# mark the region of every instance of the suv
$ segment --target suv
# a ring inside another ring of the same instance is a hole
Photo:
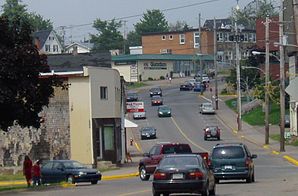
[[[218,144],[212,148],[211,161],[210,167],[212,168],[217,183],[219,183],[219,180],[241,179],[245,179],[247,183],[255,182],[254,169],[254,164],[253,159],[258,156],[250,153],[246,145],[241,143],[228,143],[224,144]]]
[[[149,91],[150,93],[150,97],[155,96],[155,95],[162,96],[162,89],[159,87],[153,87],[155,88],[151,88]]]
[[[153,174],[156,168],[156,167],[164,156],[166,154],[174,154],[174,153],[178,154],[182,154],[186,153],[188,154],[193,152],[188,144],[174,143],[158,143],[153,146],[149,152],[144,154],[144,158],[140,160],[139,165],[139,174],[141,181],[145,181],[149,180],[150,176],[150,174]]]

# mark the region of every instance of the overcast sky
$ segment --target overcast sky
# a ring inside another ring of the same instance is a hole
[[[230,16],[232,8],[236,6],[237,2],[236,0],[22,0],[23,4],[26,4],[29,12],[35,12],[41,15],[46,19],[50,19],[54,23],[54,28],[58,31],[60,26],[73,27],[71,28],[66,28],[66,38],[70,40],[77,41],[82,40],[83,37],[87,37],[89,33],[95,33],[92,24],[95,19],[100,18],[101,20],[105,20],[123,18],[126,22],[126,32],[133,30],[133,24],[137,23],[142,18],[142,14],[146,12],[146,10],[157,9],[162,10],[169,23],[176,23],[176,21],[186,21],[190,27],[198,27],[198,16],[201,12],[201,16],[202,26],[206,19],[221,18],[226,18]],[[254,0],[239,0],[239,6],[242,8]],[[4,4],[5,0],[0,0],[0,6]],[[120,30],[124,32],[124,27]]]

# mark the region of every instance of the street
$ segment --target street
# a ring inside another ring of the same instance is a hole
[[[143,152],[147,152],[155,142],[178,142],[190,144],[194,152],[211,151],[212,147],[219,142],[243,142],[247,144],[251,153],[259,155],[255,162],[255,173],[256,183],[247,183],[244,181],[221,181],[217,186],[216,195],[227,195],[231,196],[242,195],[249,196],[268,195],[272,196],[287,195],[296,195],[298,190],[298,172],[297,168],[279,157],[275,156],[261,147],[248,142],[237,137],[230,128],[226,125],[216,115],[203,115],[199,113],[199,103],[207,101],[199,93],[195,93],[191,91],[182,91],[181,93],[177,87],[168,87],[163,89],[163,94],[164,104],[172,107],[172,117],[168,118],[159,118],[157,115],[157,106],[151,106],[149,93],[146,90],[139,95],[144,102],[147,115],[147,119],[133,121],[141,127],[150,125],[157,128],[157,139],[145,140],[140,140],[140,135],[137,128],[133,133],[135,141],[141,146]],[[13,195],[39,195],[46,196],[51,195],[76,196],[80,195],[129,196],[147,196],[152,195],[151,190],[151,185],[152,176],[148,182],[141,181],[138,177],[125,179],[105,181],[101,181],[98,185],[82,184],[69,188],[49,189],[42,191],[29,190],[24,192],[15,192],[10,194]],[[216,125],[220,127],[221,131],[221,141],[204,141],[203,134],[203,128],[207,125]],[[221,100],[219,104],[224,104]]]

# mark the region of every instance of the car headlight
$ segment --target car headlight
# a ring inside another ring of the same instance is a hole
[[[153,94],[153,92],[150,92],[150,94]]]
[[[159,114],[164,114],[161,112],[159,112]]]
[[[80,170],[79,175],[86,175],[87,173],[81,171]]]
[[[169,110],[168,114],[172,113],[170,112]]]

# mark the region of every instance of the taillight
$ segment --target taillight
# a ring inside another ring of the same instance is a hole
[[[196,180],[200,179],[203,179],[204,174],[203,173],[199,171],[194,171],[196,172],[191,172],[188,174],[188,178],[191,179],[198,179]]]
[[[154,180],[163,180],[167,179],[167,174],[163,172],[156,171],[154,174]]]
[[[247,158],[245,162],[245,166],[248,167],[250,166],[251,160],[250,158]]]

